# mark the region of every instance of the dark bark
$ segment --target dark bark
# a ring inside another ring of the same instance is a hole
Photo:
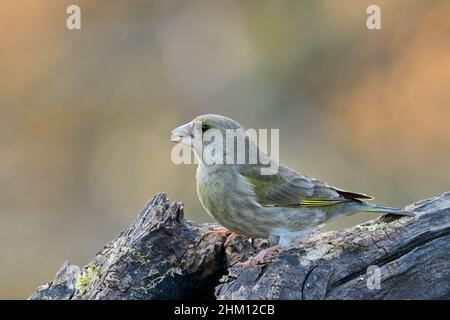
[[[283,252],[262,264],[243,269],[229,266],[252,256],[268,243],[263,240],[256,240],[251,243],[245,238],[236,238],[227,242],[227,236],[209,232],[215,225],[200,225],[184,220],[182,203],[169,201],[164,194],[158,194],[147,204],[131,226],[103,249],[84,269],[65,262],[53,281],[37,289],[29,299],[172,299],[195,298],[244,299],[450,299],[450,192],[434,198],[423,200],[406,208],[417,213],[415,217],[401,217],[385,216],[354,227],[335,232],[315,233],[291,249]],[[370,280],[376,278],[378,271],[381,277],[379,288]]]

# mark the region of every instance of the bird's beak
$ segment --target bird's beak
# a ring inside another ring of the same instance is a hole
[[[190,122],[186,124],[176,128],[171,131],[171,138],[170,140],[177,143],[181,142],[181,143],[189,145],[193,145],[194,135],[193,124],[194,123]]]

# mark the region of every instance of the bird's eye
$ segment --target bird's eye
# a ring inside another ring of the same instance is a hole
[[[210,126],[206,124],[202,124],[202,133],[206,132],[209,128],[210,130]]]

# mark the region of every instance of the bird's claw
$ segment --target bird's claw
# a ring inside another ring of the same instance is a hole
[[[207,231],[206,234],[213,234],[221,236],[227,236],[233,233],[232,232],[232,231],[224,227],[217,227],[213,229]]]
[[[241,235],[237,233],[233,232],[230,233],[232,234],[229,234],[224,244],[225,247],[229,246],[232,241],[238,237],[242,236]]]
[[[210,230],[205,233],[208,234],[212,234],[220,236],[226,236],[227,238],[225,242],[224,241],[224,246],[228,246],[234,239],[241,236],[241,235],[230,230],[224,227],[217,227],[215,228]]]
[[[246,261],[242,262],[238,262],[235,266],[241,268],[245,268],[257,265],[257,264],[261,264],[265,259],[269,255],[279,251],[280,247],[279,245],[275,245],[275,246],[270,247],[259,252],[256,256],[251,258]]]
[[[253,258],[251,258],[246,261],[242,262],[240,262],[236,263],[236,267],[244,269],[258,264],[258,262]]]

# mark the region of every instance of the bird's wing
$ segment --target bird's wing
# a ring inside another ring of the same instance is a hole
[[[372,197],[363,194],[345,191],[330,186],[325,183],[313,178],[302,175],[287,166],[280,164],[278,173],[273,175],[261,175],[259,166],[245,166],[239,169],[240,174],[248,180],[253,185],[256,196],[260,204],[264,206],[297,207],[322,207],[350,201],[361,201],[361,199],[372,199]]]

